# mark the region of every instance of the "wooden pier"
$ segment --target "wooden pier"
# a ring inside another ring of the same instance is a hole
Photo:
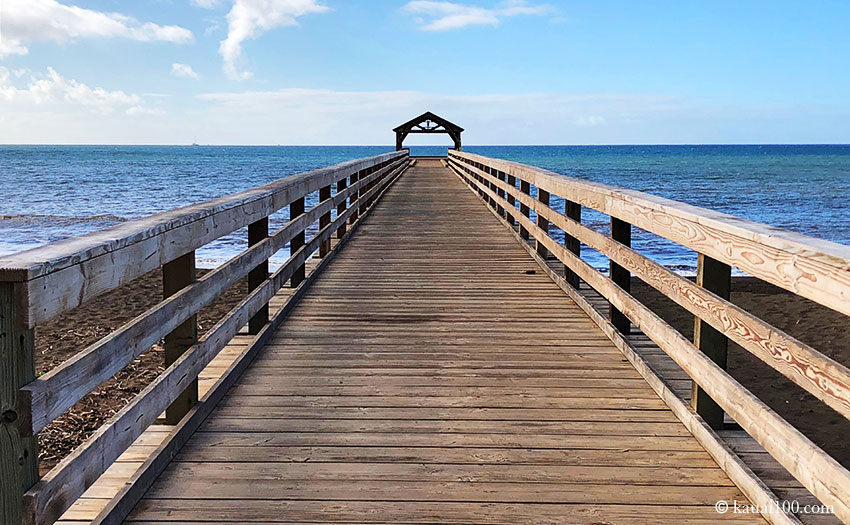
[[[129,223],[109,230],[1,259],[3,431],[0,435],[3,523],[400,523],[713,523],[724,520],[760,523],[837,523],[850,520],[850,473],[724,372],[726,338],[740,344],[846,417],[850,412],[850,372],[839,364],[728,302],[729,269],[733,266],[850,315],[850,249],[643,194],[580,181],[527,166],[454,151],[445,159],[411,159],[404,150],[291,177],[250,191]],[[161,266],[173,293],[162,303],[46,375],[36,379],[31,359],[34,326]],[[34,435],[163,336],[172,350],[166,371],[73,454],[39,480]],[[697,283],[678,276],[628,247],[632,225],[692,248],[701,255]],[[695,343],[687,340],[627,293],[629,277],[638,276],[693,313],[701,324]],[[248,225],[251,246],[242,254],[200,279],[194,279],[194,249]],[[227,287],[250,273],[250,294],[207,334],[195,335],[194,314]],[[612,215],[611,236],[581,225],[582,206]],[[611,279],[580,260],[582,243],[611,258]],[[283,229],[269,233],[267,216],[289,205],[291,220]],[[289,243],[293,254],[285,264],[270,275],[266,260]],[[782,511],[782,501],[828,505],[830,512]],[[549,207],[552,194],[568,200],[563,211]],[[761,507],[745,513],[732,511],[735,504]],[[551,235],[557,228],[567,234],[563,245]],[[718,513],[717,501],[731,506]]]

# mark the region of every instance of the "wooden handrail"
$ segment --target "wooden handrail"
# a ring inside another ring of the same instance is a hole
[[[31,435],[39,431],[99,385],[112,376],[181,323],[190,317],[258,265],[269,258],[291,241],[293,237],[335,207],[368,182],[383,176],[397,164],[391,164],[365,177],[328,200],[321,202],[304,214],[296,217],[281,229],[263,241],[256,244],[194,283],[127,323],[105,338],[95,343],[22,389],[20,426],[22,435]]]
[[[545,217],[560,229],[616,262],[716,329],[846,417],[850,419],[850,369],[730,302],[721,298],[613,239],[575,221],[527,196],[508,187],[506,191],[514,193],[515,198],[540,216]],[[476,168],[470,168],[480,175],[484,173]]]
[[[364,217],[374,200],[409,164],[406,151],[347,162],[334,167],[286,178],[254,190],[165,213],[91,235],[1,259],[0,284],[17,292],[0,306],[13,309],[7,317],[25,339],[32,336],[34,325],[155,268],[160,263],[191,253],[199,246],[244,226],[263,223],[270,214],[291,203],[304,202],[307,195],[319,190],[320,201],[309,210],[297,209],[285,227],[250,244],[249,248],[202,278],[191,283],[45,375],[18,388],[13,397],[4,396],[3,431],[21,442],[34,440],[37,433],[75,403],[185,321],[242,277],[256,274],[248,296],[206,334],[168,364],[165,371],[89,439],[40,480],[29,478],[31,470],[5,472],[5,459],[1,473],[4,485],[0,500],[2,521],[51,524],[114,462],[157,417],[195,381],[202,370],[250,319],[257,333],[265,332],[260,324],[269,322],[267,314],[258,323],[259,315],[271,298],[289,280],[295,286],[308,258],[327,245],[334,234],[340,234],[353,216]],[[289,243],[293,249],[287,262],[271,276],[263,269],[270,257]],[[75,279],[71,286],[58,285],[60,291],[76,290],[78,297],[58,299],[47,291],[33,292],[65,278]],[[3,456],[16,453],[14,441],[1,443]],[[319,232],[305,240],[306,228],[319,221]],[[148,259],[135,259],[141,248],[151,249]],[[31,355],[19,368],[33,368]],[[103,279],[87,272],[96,270],[107,276]],[[21,499],[20,487],[30,488]],[[329,188],[336,183],[338,191],[333,195]],[[338,215],[330,221],[333,209]],[[322,250],[326,256],[334,251]]]
[[[529,208],[547,225],[548,221],[654,287],[850,419],[850,370],[715,294],[674,273],[614,239],[589,228],[529,196],[523,182],[618,218],[639,219],[641,228],[674,240],[698,238],[686,246],[697,249],[713,245],[697,234],[721,228],[720,214],[640,194],[580,181],[527,166],[459,152],[450,152],[450,164],[498,213],[507,202],[495,188],[513,196],[522,209],[511,206],[504,207],[519,224],[521,233],[526,232],[598,292],[662,348],[690,377],[824,504],[833,505],[836,515],[846,521],[850,518],[850,473],[725,372],[694,345],[608,277],[592,267],[527,217]],[[743,233],[745,221],[734,219],[729,229],[739,238],[748,237],[748,242],[733,244],[751,254],[770,253],[773,261],[795,261],[808,256],[802,267],[823,269],[825,260],[835,269],[848,267],[850,248],[792,234],[776,233],[763,249],[761,236],[767,227],[756,225],[748,236]],[[850,287],[837,271],[818,274],[824,278],[803,288],[809,296],[820,297],[829,307],[850,293]],[[491,169],[508,172],[522,185],[520,190],[491,175]],[[788,270],[769,272],[765,262],[755,265],[759,277],[786,275]],[[722,260],[737,261],[741,256],[731,249]],[[785,252],[779,244],[794,242]],[[819,288],[833,286],[831,290],[821,292]],[[846,303],[835,310],[847,310]]]
[[[499,170],[563,198],[616,218],[726,263],[754,276],[850,316],[850,246],[814,238],[732,216],[636,191],[622,189],[569,177],[538,168],[463,152],[449,151],[449,159],[485,162]]]
[[[108,229],[0,258],[0,281],[25,283],[27,292],[21,322],[31,328],[104,292],[118,287],[212,241],[274,213],[301,196],[314,192],[331,183],[382,163],[406,157],[406,152],[396,152],[345,162],[338,165],[288,177],[247,191],[128,222]]]

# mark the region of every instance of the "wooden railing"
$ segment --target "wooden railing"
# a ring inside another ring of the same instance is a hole
[[[721,427],[725,411],[820,501],[832,507],[836,516],[850,523],[850,472],[725,372],[727,340],[733,341],[847,418],[850,417],[850,369],[728,301],[731,266],[844,314],[850,314],[850,248],[765,226],[716,212],[641,193],[583,181],[525,165],[450,150],[448,164],[510,225],[522,239],[533,239],[543,261],[550,253],[565,265],[565,288],[578,287],[581,279],[610,303],[609,321],[620,341],[626,341],[632,323],[650,338],[692,378],[696,388],[692,398],[693,410],[675,410],[675,400],[668,403],[733,479],[756,504],[768,504],[765,488],[729,450],[713,440],[713,430]],[[673,272],[629,247],[633,226],[675,242],[699,253],[696,283]],[[695,342],[687,339],[629,293],[631,275],[652,286],[696,316]],[[580,223],[582,206],[611,216],[611,235],[604,235]],[[581,242],[610,259],[610,275],[603,274],[580,258]],[[565,212],[557,211],[548,204],[553,194],[565,199]],[[550,225],[564,232],[565,244],[561,244],[550,233]],[[666,401],[670,396],[669,389],[659,384],[657,390]],[[780,512],[769,519],[781,523],[786,517]]]
[[[197,376],[247,322],[255,347],[260,346],[271,331],[267,303],[287,281],[295,289],[305,280],[305,262],[315,252],[326,258],[331,252],[331,236],[345,240],[347,227],[364,215],[377,197],[409,164],[406,150],[353,161],[283,179],[255,189],[127,223],[102,231],[0,259],[0,413],[3,417],[0,438],[0,523],[52,524],[164,411],[170,424],[180,423],[188,432],[206,416],[216,399],[208,398],[198,405]],[[36,379],[33,354],[34,327],[161,266],[166,299],[44,375]],[[166,370],[74,452],[39,480],[37,433],[162,338],[165,342]],[[195,250],[247,225],[250,248],[198,280],[195,276]],[[200,339],[194,319],[199,310],[247,274],[250,293]],[[125,492],[142,493],[162,465],[152,463]],[[268,217],[288,205],[291,221],[269,236]],[[269,276],[268,259],[289,243],[291,256],[278,270]],[[128,509],[110,508],[102,522],[120,522]],[[227,387],[227,372],[208,396],[222,396]],[[318,191],[318,203],[306,211],[305,199]],[[170,454],[175,454],[185,436],[176,433]],[[308,241],[305,231],[318,221],[318,232]],[[227,371],[236,374],[246,363],[237,363]]]

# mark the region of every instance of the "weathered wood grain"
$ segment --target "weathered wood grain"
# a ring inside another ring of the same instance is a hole
[[[21,327],[18,317],[23,314],[19,301],[21,285],[13,283],[0,283],[0,523],[20,524],[22,515],[21,495],[36,482],[38,475],[38,444],[35,436],[21,435],[17,420],[27,415],[19,411],[19,387],[35,379],[34,330]]]

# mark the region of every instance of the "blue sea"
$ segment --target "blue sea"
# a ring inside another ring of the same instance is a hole
[[[121,222],[251,188],[289,175],[349,160],[391,151],[391,146],[321,147],[155,146],[0,146],[0,256],[112,226]],[[850,244],[850,145],[708,145],[704,146],[467,146],[464,151],[530,164],[578,178],[651,193],[839,243]],[[647,233],[635,232],[634,245],[640,251],[683,274],[693,273],[697,254]],[[213,267],[230,258],[246,247],[246,234],[242,230],[204,247],[197,253],[200,266]],[[608,229],[608,217],[585,211],[584,222],[601,231]],[[412,147],[412,155],[445,155],[446,148]],[[598,268],[607,268],[607,259],[586,249],[588,261]],[[272,228],[280,227],[289,219],[285,210],[272,217]],[[286,260],[284,252],[275,261]],[[552,201],[555,208],[563,203]]]

